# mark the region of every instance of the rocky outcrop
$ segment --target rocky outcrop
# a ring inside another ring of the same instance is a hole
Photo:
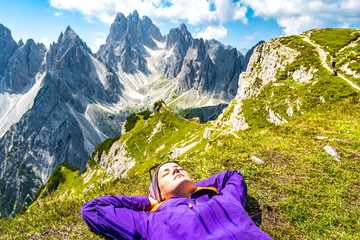
[[[283,41],[283,38],[277,38],[261,44],[254,49],[245,72],[241,73],[239,80],[239,88],[236,96],[230,105],[218,119],[217,124],[222,126],[229,125],[235,131],[243,130],[249,127],[245,117],[243,109],[244,105],[243,100],[252,99],[251,101],[257,101],[256,98],[261,92],[264,87],[270,84],[274,88],[286,86],[290,80],[293,84],[311,84],[315,75],[318,71],[317,66],[312,66],[308,67],[294,62],[299,60],[303,50],[300,44],[299,49],[287,46],[288,40]],[[262,95],[261,104],[261,109],[254,108],[254,103],[249,111],[255,112],[258,111],[264,111],[268,114],[263,120],[276,124],[287,123],[286,117],[292,117],[294,113],[294,106],[297,112],[303,113],[300,108],[301,102],[298,95],[298,99],[292,99],[292,102],[285,98],[279,99],[275,97],[273,92],[266,96]],[[273,109],[279,109],[279,105],[286,109],[280,114]],[[287,82],[276,82],[285,78]],[[294,89],[294,85],[288,88]]]
[[[11,31],[7,28],[1,24],[0,25],[0,84],[1,82],[1,78],[4,74],[9,61],[14,52],[18,47],[17,43],[14,40],[11,35]]]
[[[183,64],[183,68],[179,77],[179,85],[178,89],[180,94],[193,88],[202,94],[206,92],[210,92],[214,90],[216,78],[215,67],[209,56],[206,56],[206,52],[204,43],[203,39],[194,39],[192,45],[188,48]]]
[[[247,52],[244,58],[243,65],[243,67],[242,65],[244,71],[246,71],[246,67],[248,66],[251,56],[252,56],[255,49],[255,48],[264,43],[266,42],[263,41],[261,41],[259,42],[249,50]]]
[[[117,71],[121,71],[132,74],[139,71],[149,75],[149,71],[147,67],[147,62],[145,58],[147,54],[145,47],[152,49],[158,48],[155,41],[165,41],[159,30],[152,22],[150,18],[144,16],[141,20],[136,10],[135,11],[126,18],[122,13],[118,13],[113,24],[111,25],[110,32],[105,44],[101,46],[96,55],[105,63],[108,64]]]
[[[326,145],[328,146],[324,146],[324,149],[326,152],[327,153],[333,157],[336,161],[340,161],[340,157],[336,150],[335,151],[334,147],[330,146]]]
[[[215,40],[204,41],[203,39],[194,39],[183,23],[177,28],[171,29],[167,36],[162,36],[158,28],[153,25],[150,19],[144,16],[141,20],[136,11],[127,17],[120,13],[116,17],[110,29],[109,35],[105,44],[101,46],[97,54],[98,58],[112,68],[118,75],[126,89],[125,97],[131,102],[142,102],[150,104],[162,98],[168,101],[190,91],[194,91],[200,96],[206,96],[210,99],[214,99],[213,104],[228,103],[235,97],[238,87],[238,77],[245,67],[243,62],[244,56],[234,48],[226,46]],[[162,90],[158,87],[169,85],[156,83],[161,78],[169,82],[175,80],[178,85]],[[138,95],[138,99],[133,98]]]
[[[128,172],[135,164],[135,159],[127,152],[126,147],[126,143],[121,140],[117,140],[119,141],[114,142],[108,151],[104,151],[101,153],[96,152],[94,159],[97,164],[99,164],[102,169],[107,173],[115,178],[122,177],[120,178],[126,177]]]
[[[78,166],[83,170],[95,147],[106,138],[120,135],[121,126],[126,116],[117,110],[109,110],[105,106],[120,102],[121,95],[121,86],[116,74],[110,71],[92,55],[91,51],[69,26],[56,43],[52,44],[46,56],[45,76],[43,80],[43,85],[34,100],[32,108],[26,112],[16,124],[12,125],[8,132],[0,140],[0,201],[3,215],[8,215],[12,212],[14,204],[23,200],[27,194],[34,194],[39,187],[45,183],[58,164],[67,161],[74,166]]]
[[[225,110],[224,114],[220,115],[217,124],[222,126],[227,125],[231,126],[233,131],[243,130],[249,127],[245,119],[242,109],[242,100],[258,94],[262,87],[272,81],[276,80],[275,76],[279,71],[284,70],[286,65],[291,64],[300,53],[281,44],[279,39],[273,39],[265,43],[260,44],[254,49],[248,65],[246,71],[242,73],[239,78],[239,88],[236,96],[231,105],[231,112],[225,112],[230,110]],[[268,120],[275,122],[283,122],[284,120],[269,109],[269,115]],[[225,114],[228,117],[224,117]]]
[[[36,74],[42,71],[41,68],[46,51],[46,47],[42,44],[36,44],[32,39],[28,39],[25,45],[20,41],[19,47],[14,51],[13,56],[9,59],[7,67],[5,74],[5,82],[7,87],[7,91],[12,93],[16,93],[21,92],[24,88],[28,88],[35,83],[35,78]]]
[[[172,56],[169,60],[164,70],[164,74],[167,78],[172,79],[176,78],[182,69],[183,61],[188,49],[192,45],[193,39],[190,33],[186,28],[185,24],[181,24],[179,28],[171,29],[167,37],[165,49],[173,52]]]
[[[215,40],[206,40],[205,44],[207,51],[207,53],[214,64],[215,68],[216,80],[216,86],[214,87],[215,93],[226,99],[226,102],[230,102],[236,95],[238,88],[238,80],[240,73],[246,70],[247,63],[244,62],[244,56],[234,48],[229,46],[226,46]]]
[[[300,53],[292,49],[285,46],[280,43],[280,39],[273,39],[263,44],[259,45],[254,51],[250,59],[250,61],[246,71],[240,75],[239,82],[239,89],[236,98],[238,100],[244,99],[248,97],[257,93],[261,88],[263,86],[267,84],[271,81],[276,81],[275,75],[281,70],[285,70],[285,66],[293,62]]]

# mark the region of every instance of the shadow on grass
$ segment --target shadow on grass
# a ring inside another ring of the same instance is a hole
[[[108,240],[111,240],[116,239],[102,234],[94,231],[93,230],[89,230],[100,238]]]
[[[256,199],[250,196],[248,196],[246,204],[245,209],[247,213],[255,224],[259,227],[261,225],[262,221],[262,210],[260,209],[260,205]]]

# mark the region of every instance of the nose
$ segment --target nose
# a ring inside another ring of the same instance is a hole
[[[180,172],[178,168],[177,167],[173,167],[175,168],[172,168],[172,175],[173,175]]]

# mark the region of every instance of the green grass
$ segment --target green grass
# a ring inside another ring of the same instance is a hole
[[[358,95],[335,102],[323,104],[304,114],[297,116],[289,123],[281,125],[272,125],[267,128],[252,128],[235,133],[240,137],[236,139],[230,135],[220,135],[214,130],[208,141],[201,144],[177,159],[192,175],[195,181],[199,181],[226,169],[238,169],[247,180],[249,197],[247,208],[249,215],[260,224],[260,228],[275,239],[355,239],[360,237],[358,231],[360,224],[359,184],[360,174],[357,170],[360,159],[360,144],[358,140],[360,136],[360,107]],[[27,212],[13,218],[0,220],[1,238],[26,238],[35,237],[39,234],[45,238],[57,238],[85,239],[89,238],[102,239],[102,237],[91,232],[81,218],[80,211],[82,204],[93,198],[109,194],[131,195],[146,194],[150,181],[147,170],[152,164],[164,160],[159,158],[147,159],[140,154],[133,154],[137,159],[137,165],[131,169],[127,177],[105,182],[100,180],[110,178],[106,174],[94,175],[86,184],[83,179],[96,172],[97,166],[80,177],[74,172],[66,168],[61,168],[67,181],[60,183],[57,190],[51,195],[39,200],[40,207],[33,203]],[[134,129],[123,136],[129,142],[137,142],[141,152],[147,151],[154,153],[153,146],[149,144],[140,136],[134,137],[145,130],[142,120]],[[153,129],[156,121],[160,119],[168,124],[173,120],[176,127],[178,118],[172,120],[170,115],[163,112],[150,118],[149,129]],[[339,163],[325,152],[323,146],[332,145],[342,157]],[[251,159],[252,155],[259,157],[266,163],[262,165],[255,164]],[[199,131],[190,126],[181,133],[191,132],[196,135]],[[168,141],[176,142],[176,140],[166,138],[162,140],[163,145]],[[192,123],[182,120],[181,126],[192,125]],[[316,136],[326,136],[330,139],[317,140]],[[168,132],[163,133],[169,138]]]
[[[341,66],[342,66],[348,63],[348,68],[356,74],[360,75],[360,41],[359,41],[354,45],[356,46],[347,48],[343,51],[338,54],[335,59],[336,63],[336,69],[347,78],[351,81],[360,86],[360,78],[356,78],[352,75],[350,75],[345,72],[341,70]]]
[[[150,117],[151,111],[147,110],[146,110],[144,111],[143,111],[139,113],[138,114],[138,115],[142,115],[144,120],[146,120]]]
[[[125,124],[125,128],[126,132],[130,131],[135,125],[137,121],[137,120],[141,119],[135,114],[137,113],[133,113],[129,115],[126,120]]]
[[[110,150],[109,149],[115,141],[117,141],[120,137],[121,136],[117,136],[113,138],[108,138],[101,143],[96,147],[95,152],[97,152],[101,154],[101,153],[105,151],[106,153]]]
[[[162,106],[162,101],[158,101],[154,103],[154,107],[156,107],[159,111]]]
[[[280,39],[280,43],[293,49],[299,52],[300,53],[295,61],[294,61],[290,64],[286,66],[286,70],[281,72],[281,73],[285,72],[293,72],[300,69],[301,66],[304,66],[306,70],[309,70],[311,66],[312,67],[316,67],[320,65],[320,60],[317,56],[317,52],[315,48],[310,44],[304,41],[301,37],[297,36],[291,36],[287,37],[284,37]],[[283,73],[281,76],[277,76],[277,79],[281,80],[286,78]]]
[[[360,174],[356,169],[360,160],[360,144],[358,140],[360,136],[360,106],[358,96],[351,96],[335,102],[322,104],[302,115],[298,115],[288,124],[267,126],[267,128],[253,128],[235,133],[240,137],[236,139],[230,135],[219,135],[215,130],[209,139],[177,159],[192,175],[195,181],[199,181],[225,169],[237,169],[243,174],[248,184],[249,198],[247,209],[250,216],[260,213],[260,228],[276,239],[294,239],[298,238],[317,239],[337,238],[342,239],[354,239],[360,236],[356,230],[360,227],[359,218],[359,186],[357,180]],[[133,167],[126,178],[102,182],[101,179],[108,179],[107,174],[94,176],[86,185],[83,180],[95,171],[99,165],[79,178],[77,171],[73,172],[67,168],[61,168],[66,178],[51,195],[39,200],[40,207],[33,204],[27,212],[7,220],[1,220],[0,228],[3,238],[9,237],[34,236],[38,233],[46,237],[93,238],[102,238],[88,230],[80,215],[81,204],[93,198],[108,194],[146,194],[149,183],[147,169],[156,162],[166,160],[160,158],[161,153],[155,153],[155,146],[161,144],[175,144],[180,136],[186,140],[202,132],[204,125],[199,129],[196,124],[174,117],[165,111],[156,113],[145,126],[142,119],[133,130],[121,137],[132,143],[137,143],[138,149],[132,144],[128,144],[128,149],[137,160],[137,165]],[[152,132],[158,120],[168,127],[150,145],[141,133]],[[322,149],[325,145],[332,145],[342,157],[339,163]],[[251,160],[252,156],[260,157],[266,164],[258,165]],[[328,136],[327,140],[317,140],[316,136]],[[144,158],[145,151],[152,154],[150,158]],[[181,127],[183,130],[176,131],[172,129]]]
[[[57,190],[58,187],[60,183],[64,183],[65,181],[65,174],[63,174],[63,168],[65,168],[71,171],[71,172],[75,172],[80,170],[79,167],[76,167],[71,165],[66,161],[60,164],[59,164],[50,177],[45,187],[46,187],[47,192],[50,193],[56,190]],[[35,196],[38,195],[42,196],[39,194],[41,193],[36,193]]]
[[[307,43],[297,36],[284,37],[280,39],[281,44],[300,52],[294,62],[286,66],[285,69],[277,73],[276,80],[264,86],[259,94],[250,98],[243,100],[243,105],[242,107],[245,119],[250,126],[261,128],[271,125],[268,121],[269,113],[266,109],[270,109],[287,120],[292,118],[285,112],[289,109],[289,105],[293,108],[294,116],[308,111],[319,105],[323,104],[321,97],[327,102],[331,103],[356,94],[356,91],[338,77],[333,77],[321,64],[317,53],[314,47]],[[293,80],[292,75],[295,71],[299,70],[302,65],[308,70],[312,67],[319,70],[313,73],[313,78],[308,82],[301,83]]]
[[[325,50],[329,52],[334,58],[337,52],[344,46],[347,45],[353,41],[360,37],[360,31],[357,31],[353,29],[348,29],[338,28],[336,29],[325,29],[313,30],[311,33],[311,37],[315,42],[324,47]]]

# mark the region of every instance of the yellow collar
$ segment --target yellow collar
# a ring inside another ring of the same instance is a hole
[[[192,194],[198,191],[203,190],[211,190],[216,192],[217,195],[218,193],[218,189],[214,187],[199,187],[195,188],[193,193]],[[152,208],[150,212],[154,212],[160,205],[166,201],[166,200],[163,201],[157,204]],[[190,196],[189,199],[191,198]]]

